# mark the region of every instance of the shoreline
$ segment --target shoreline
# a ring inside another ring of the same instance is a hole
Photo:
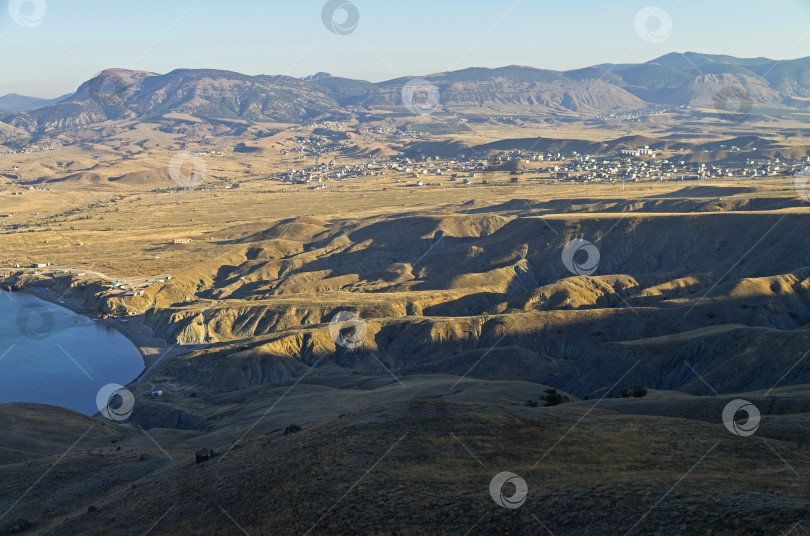
[[[36,298],[69,310],[74,313],[86,317],[92,321],[111,327],[132,343],[141,355],[144,367],[138,376],[125,385],[130,390],[148,383],[155,371],[157,365],[165,360],[184,353],[177,348],[171,348],[166,340],[155,336],[152,330],[143,323],[143,314],[126,318],[124,322],[117,318],[102,318],[95,314],[84,311],[84,306],[79,300],[59,297],[53,291],[47,290],[41,292],[29,287],[24,287],[18,290],[2,290],[10,292],[20,292]]]

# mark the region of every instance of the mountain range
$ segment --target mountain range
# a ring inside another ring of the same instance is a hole
[[[408,113],[402,102],[402,87],[414,78],[402,78],[376,83],[344,78],[322,73],[301,79],[287,76],[250,76],[228,71],[205,69],[180,69],[164,74],[111,68],[82,84],[74,94],[49,102],[13,95],[0,98],[0,125],[0,139],[48,136],[113,120],[129,120],[175,124],[201,121],[230,128],[262,122],[298,123],[319,120],[341,120],[371,112]],[[592,118],[602,114],[640,110],[656,106],[712,107],[725,88],[742,88],[743,100],[771,108],[804,108],[810,106],[810,58],[779,61],[763,58],[748,59],[688,52],[671,53],[642,64],[604,64],[566,72],[516,66],[497,68],[471,68],[420,77],[438,88],[440,96],[437,112],[484,114],[527,114],[539,116]]]
[[[67,94],[53,99],[49,99],[33,97],[12,93],[0,97],[0,112],[29,112],[64,100],[73,94]]]

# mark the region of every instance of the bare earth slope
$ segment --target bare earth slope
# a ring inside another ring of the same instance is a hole
[[[0,478],[0,529],[12,534],[523,534],[590,535],[623,534],[802,535],[809,512],[810,246],[807,209],[787,180],[643,185],[623,194],[617,186],[549,184],[400,188],[388,176],[317,192],[255,180],[239,190],[154,191],[92,201],[79,217],[3,233],[7,261],[47,256],[53,267],[6,270],[4,288],[30,290],[123,328],[144,349],[148,371],[131,386],[135,409],[126,421],[116,423],[43,406],[15,404],[0,407]],[[528,494],[520,509],[503,508],[490,496],[492,478],[507,470],[527,482]],[[750,423],[743,413],[723,422],[726,405],[739,398],[753,405],[762,417],[752,436],[738,433]],[[598,250],[598,267],[588,271],[589,255],[563,255],[579,239]],[[213,459],[195,463],[202,448],[217,452]],[[116,280],[142,294],[114,288]]]

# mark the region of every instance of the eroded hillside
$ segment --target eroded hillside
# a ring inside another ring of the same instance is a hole
[[[36,289],[110,322],[128,321],[130,335],[146,341],[147,370],[130,388],[135,406],[124,424],[104,424],[66,411],[30,405],[7,406],[5,419],[15,423],[0,451],[10,496],[24,496],[12,509],[29,533],[136,534],[149,519],[155,533],[223,531],[238,525],[251,532],[331,534],[349,531],[424,535],[449,515],[457,533],[528,530],[538,519],[555,534],[681,534],[687,529],[728,535],[785,532],[800,523],[807,510],[806,476],[810,331],[810,263],[807,210],[779,184],[765,193],[752,186],[665,188],[635,196],[590,198],[571,195],[436,203],[413,210],[385,206],[359,210],[360,195],[311,215],[262,221],[207,223],[194,230],[193,241],[166,242],[177,230],[158,223],[101,251],[115,270],[165,257],[173,275],[124,279],[143,291],[126,296],[112,277],[97,270],[20,271],[5,280],[11,289]],[[514,471],[529,483],[527,507],[511,512],[492,504],[486,485],[500,471]],[[730,435],[720,416],[726,406],[743,396],[764,415],[755,439]],[[44,472],[65,449],[69,452],[30,495],[18,486],[27,471]],[[45,496],[71,479],[82,498]],[[196,217],[201,194],[182,198]],[[667,490],[689,470],[690,477],[672,497]],[[217,454],[211,461],[194,462],[203,447]],[[283,512],[266,515],[256,504],[273,504]],[[767,501],[771,510],[752,513],[749,507]],[[118,251],[141,251],[133,260]],[[372,466],[371,477],[354,481]],[[82,450],[69,449],[78,436]],[[380,508],[367,508],[369,495]]]

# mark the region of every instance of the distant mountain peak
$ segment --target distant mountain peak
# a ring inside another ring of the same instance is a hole
[[[35,110],[65,100],[73,94],[64,95],[54,99],[50,99],[26,96],[15,93],[11,93],[0,97],[0,111],[12,113],[27,112]]]
[[[165,74],[123,69],[107,69],[81,85],[75,94],[52,103],[16,95],[0,97],[0,120],[20,132],[36,135],[70,132],[107,121],[130,120],[162,123],[167,130],[185,131],[190,127],[177,117],[190,117],[221,130],[225,123],[240,134],[251,123],[266,121],[296,123],[318,119],[342,120],[402,105],[402,87],[415,78],[410,76],[376,83],[339,77],[323,72],[301,78],[282,75],[247,75],[219,69],[177,69]],[[441,106],[448,111],[478,108],[490,114],[576,115],[587,118],[647,110],[657,107],[689,107],[699,109],[715,107],[718,94],[727,86],[739,87],[758,105],[807,109],[810,98],[810,58],[777,62],[763,58],[743,58],[687,52],[673,52],[644,63],[606,64],[567,71],[548,70],[516,65],[493,68],[477,67],[420,76],[438,89]],[[13,135],[0,135],[0,141]]]
[[[773,60],[764,57],[750,58],[740,58],[726,55],[706,54],[688,51],[686,52],[673,52],[666,54],[647,63],[651,64],[655,63],[667,66],[679,68],[690,67],[699,67],[716,64],[726,64],[740,66],[755,66],[773,62]]]
[[[331,73],[323,72],[319,72],[315,74],[303,77],[302,76],[302,80],[308,81],[313,80],[317,80],[334,77]]]

